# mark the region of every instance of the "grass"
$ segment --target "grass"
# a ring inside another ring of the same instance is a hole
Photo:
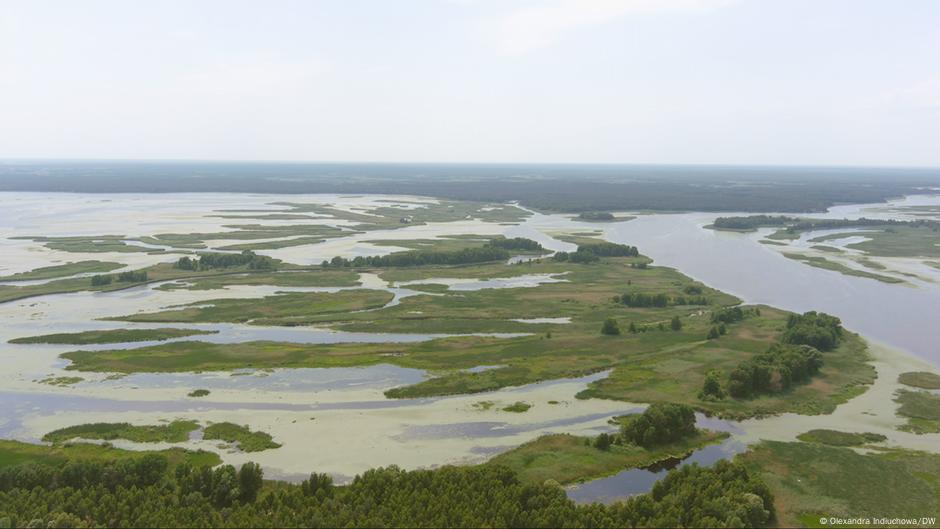
[[[845,275],[872,279],[887,283],[903,283],[904,280],[894,277],[851,268],[841,263],[835,262],[820,256],[810,256],[787,252],[782,253],[787,258],[803,262],[808,265],[827,270],[838,272]]]
[[[240,450],[244,452],[255,452],[270,449],[279,448],[281,445],[273,441],[271,436],[264,432],[251,432],[247,426],[242,426],[227,422],[216,423],[211,424],[204,429],[204,434],[203,438],[208,440],[217,439],[232,443],[237,443]]]
[[[182,442],[187,440],[191,431],[197,430],[199,426],[195,421],[177,420],[167,424],[137,426],[126,423],[95,423],[78,425],[55,430],[44,435],[43,440],[54,443],[60,443],[77,438],[86,439],[107,440],[122,439],[140,443],[155,442]]]
[[[534,406],[533,405],[522,401],[518,401],[501,409],[502,411],[516,413],[524,413]]]
[[[907,372],[900,375],[898,379],[898,382],[906,385],[919,388],[932,390],[936,389],[940,389],[940,375],[928,372]]]
[[[210,395],[210,391],[206,389],[197,389],[192,391],[187,394],[188,397],[198,398]]]
[[[818,527],[819,518],[832,516],[845,518],[856,517],[918,518],[922,516],[936,516],[940,508],[940,456],[918,452],[885,450],[880,453],[862,455],[851,449],[799,442],[786,443],[765,441],[744,454],[737,456],[736,460],[745,464],[751,472],[762,478],[773,494],[778,519],[776,524],[781,527]]]
[[[52,279],[86,273],[105,273],[126,266],[120,263],[99,261],[97,260],[85,260],[87,261],[71,262],[60,265],[56,265],[38,268],[30,271],[4,276],[0,276],[0,281],[19,281]]]
[[[903,430],[920,434],[940,432],[940,395],[935,395],[925,391],[911,391],[902,389],[896,393],[895,402],[901,404],[897,411],[898,415],[908,418],[908,423],[900,428]]]
[[[898,226],[867,232],[864,234],[869,240],[849,245],[846,247],[862,251],[869,255],[892,257],[926,257],[933,258],[940,257],[940,231],[925,227]]]
[[[158,328],[160,329],[122,329],[86,331],[75,333],[63,333],[17,338],[9,341],[9,343],[20,344],[79,344],[77,345],[119,343],[143,341],[161,341],[175,338],[199,335],[214,334],[219,331],[208,331],[193,329]]]
[[[717,442],[727,437],[728,433],[700,430],[697,434],[678,442],[649,449],[633,445],[612,445],[605,451],[588,444],[591,438],[562,434],[555,434],[543,436],[493,458],[488,464],[503,465],[515,470],[521,481],[540,484],[549,479],[565,484],[581,482],[614,474],[627,469],[647,467],[671,458],[683,458],[695,450]]]
[[[262,298],[205,300],[177,307],[179,308],[150,313],[141,313],[113,319],[140,322],[248,322],[260,325],[301,325],[311,323],[315,315],[334,313],[343,313],[380,307],[392,300],[393,294],[385,291],[360,289],[332,293],[316,292],[290,292]]]
[[[33,444],[9,440],[0,440],[0,468],[19,464],[32,463],[59,467],[71,460],[81,460],[102,462],[123,459],[135,459],[154,453],[166,456],[170,462],[170,471],[183,462],[187,462],[195,466],[215,466],[222,463],[221,458],[213,452],[201,451],[191,451],[178,448],[156,451],[121,450],[108,446],[87,443],[59,444],[50,446]]]
[[[738,303],[736,298],[709,288],[667,267],[631,268],[630,263],[647,261],[643,258],[606,258],[595,264],[558,263],[550,259],[524,264],[486,264],[458,267],[418,267],[406,270],[393,269],[382,272],[384,279],[407,280],[441,277],[506,277],[523,274],[562,274],[565,281],[531,288],[490,289],[408,297],[395,306],[364,312],[352,312],[340,303],[326,310],[305,294],[289,294],[249,300],[223,300],[210,310],[187,306],[169,312],[129,316],[132,320],[181,319],[192,321],[252,320],[283,324],[317,324],[343,330],[364,330],[372,332],[439,333],[510,332],[532,334],[513,338],[462,336],[413,343],[345,344],[307,344],[258,341],[224,345],[188,340],[128,350],[76,351],[62,355],[73,362],[68,369],[125,373],[233,370],[238,368],[343,367],[385,363],[433,371],[437,376],[414,385],[394,388],[385,393],[393,399],[476,393],[546,380],[581,376],[612,369],[611,377],[593,384],[582,396],[641,402],[671,401],[688,403],[705,412],[738,417],[786,412],[825,413],[861,391],[875,377],[862,340],[851,335],[839,350],[827,353],[821,376],[786,393],[750,400],[699,401],[697,397],[706,373],[714,368],[727,373],[743,360],[765,350],[782,332],[789,313],[763,306],[760,314],[728,327],[728,334],[716,340],[706,340],[713,309]],[[660,308],[631,308],[612,301],[612,295],[633,291],[681,296],[690,285],[699,287],[711,303],[707,306],[672,306]],[[610,337],[601,336],[598,330],[607,317],[615,318],[623,330],[631,323],[652,328],[647,332]],[[512,318],[569,317],[568,324],[523,324]],[[680,332],[668,331],[668,321],[675,315],[684,323]],[[348,300],[355,290],[319,298]],[[480,365],[503,366],[480,372],[463,371]],[[657,330],[659,321],[667,324],[664,331]]]
[[[832,446],[840,446],[844,447],[853,446],[860,446],[865,444],[882,442],[887,439],[884,435],[872,433],[854,433],[825,429],[814,429],[796,436],[801,441],[822,444]]]
[[[180,289],[197,290],[207,290],[220,289],[234,285],[262,285],[284,287],[349,287],[358,285],[358,274],[345,270],[329,270],[315,269],[313,270],[290,270],[278,272],[261,272],[221,275],[199,278],[183,281],[166,283],[157,287],[158,290],[176,290]]]

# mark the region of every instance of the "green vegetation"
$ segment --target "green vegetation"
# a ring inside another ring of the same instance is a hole
[[[919,388],[932,390],[936,389],[940,389],[940,375],[928,372],[907,372],[900,375],[898,379],[898,382],[906,385]]]
[[[615,218],[613,214],[609,212],[603,212],[598,211],[594,212],[583,212],[578,215],[578,219],[586,221],[613,221]]]
[[[508,406],[502,408],[502,411],[508,412],[519,413],[523,413],[529,410],[533,405],[522,401],[518,401]]]
[[[908,418],[908,423],[900,428],[903,430],[920,434],[940,432],[940,395],[935,395],[926,391],[911,391],[902,389],[897,391],[895,401],[901,405],[897,411],[898,415]]]
[[[621,333],[619,326],[616,320],[612,318],[608,318],[604,320],[603,325],[601,329],[601,334],[605,335],[612,336],[620,335]]]
[[[43,466],[53,469],[62,468],[71,462],[72,464],[89,462],[100,463],[139,459],[149,454],[157,454],[167,458],[171,468],[185,462],[195,466],[215,466],[221,464],[221,458],[213,452],[184,450],[180,448],[174,448],[158,451],[141,451],[117,449],[107,445],[84,443],[68,443],[49,445],[34,444],[8,440],[0,440],[0,471],[16,465]],[[2,516],[4,503],[0,500],[0,519]],[[0,488],[6,483],[0,479]]]
[[[123,264],[114,262],[106,262],[95,260],[85,260],[87,261],[71,262],[60,265],[56,265],[38,268],[30,271],[14,274],[7,276],[0,276],[0,281],[10,282],[15,281],[41,280],[72,276],[79,274],[108,272],[125,266]]]
[[[303,325],[314,321],[313,316],[332,313],[344,314],[348,312],[381,307],[391,301],[393,294],[385,291],[356,289],[332,293],[314,292],[292,292],[279,294],[259,299],[248,298],[220,299],[195,302],[172,309],[151,313],[141,313],[113,319],[126,321],[145,322],[247,322],[259,325]]]
[[[689,526],[765,527],[774,517],[773,497],[765,485],[742,466],[722,461],[710,469],[691,465],[669,473],[649,494],[628,499],[623,504],[579,506],[570,500],[556,483],[525,484],[507,467],[492,465],[404,471],[396,467],[373,469],[355,478],[348,486],[335,486],[329,475],[315,473],[299,484],[265,482],[260,466],[248,462],[237,470],[229,464],[215,468],[171,460],[170,455],[145,453],[134,458],[69,462],[58,468],[32,464],[6,466],[0,472],[0,519],[7,518],[12,526],[66,527],[103,526],[134,527],[297,527],[314,525],[326,527],[366,527],[387,526],[410,527],[662,527],[683,524]]]
[[[352,312],[353,296],[374,296],[372,307],[388,300],[389,293],[359,290],[328,294],[293,293],[252,300],[222,300],[150,314],[135,314],[124,318],[136,321],[246,321],[283,325],[296,324],[324,325],[347,331],[416,333],[532,333],[514,338],[463,336],[413,343],[357,344],[312,344],[261,342],[224,344],[184,341],[127,350],[65,353],[70,369],[125,373],[228,370],[247,367],[264,368],[357,366],[384,363],[433,371],[437,376],[414,385],[388,390],[389,397],[406,398],[481,392],[546,380],[582,376],[613,368],[610,377],[593,383],[583,395],[637,402],[680,402],[710,413],[731,416],[749,416],[790,411],[822,413],[860,392],[874,377],[862,339],[848,335],[836,350],[826,353],[826,362],[814,381],[774,395],[747,400],[729,399],[703,401],[698,398],[708,372],[729,373],[743,361],[765,351],[786,329],[789,313],[766,307],[741,309],[742,320],[726,326],[726,334],[706,341],[713,317],[727,320],[738,300],[663,267],[633,268],[631,264],[648,261],[641,257],[601,257],[589,264],[550,260],[510,265],[503,263],[387,269],[380,276],[389,281],[425,280],[441,277],[493,278],[533,274],[557,275],[565,281],[526,288],[441,291],[440,295],[407,297],[398,305],[362,312]],[[670,299],[704,297],[710,304],[632,307],[613,301],[613,293],[626,290]],[[598,332],[608,317],[638,331],[605,337]],[[513,319],[570,317],[568,324],[524,324]],[[503,366],[480,372],[464,371],[482,365]],[[681,319],[681,330],[670,331],[674,317]]]
[[[650,448],[676,442],[682,439],[696,434],[694,410],[690,406],[679,404],[658,402],[651,405],[642,413],[621,418],[621,429],[620,433],[624,441],[646,448]]]
[[[810,256],[787,252],[783,252],[784,257],[803,262],[811,266],[828,270],[839,272],[845,275],[872,279],[887,283],[902,283],[905,281],[895,277],[858,270],[820,256]]]
[[[146,273],[146,280],[138,282],[117,282],[102,280],[103,284],[93,286],[86,277],[60,279],[37,285],[14,286],[10,285],[0,285],[0,303],[43,295],[75,292],[82,291],[114,291],[133,287],[142,284],[168,280],[187,279],[196,279],[202,277],[229,274],[246,273],[247,269],[243,267],[220,270],[191,271],[175,268],[173,264],[163,263],[140,270]],[[138,278],[144,277],[138,274]]]
[[[852,433],[826,429],[815,429],[798,435],[797,438],[802,441],[822,444],[832,446],[839,446],[843,447],[854,446],[859,446],[872,443],[878,443],[887,440],[886,436],[874,433]]]
[[[208,331],[193,329],[160,328],[156,329],[119,329],[86,331],[75,333],[62,333],[25,337],[10,340],[9,343],[20,344],[35,344],[39,343],[60,344],[101,344],[146,341],[159,341],[196,335],[214,334],[219,331]]]
[[[555,434],[543,436],[493,458],[488,464],[505,466],[515,471],[523,482],[539,484],[551,479],[563,485],[595,479],[633,468],[643,468],[671,459],[681,459],[696,450],[727,438],[728,434],[719,432],[699,431],[678,441],[649,448],[644,448],[633,444],[615,443],[602,450],[591,445],[589,438],[563,434]]]
[[[936,516],[940,506],[940,456],[916,452],[888,450],[878,453],[862,455],[848,448],[832,447],[820,444],[793,442],[789,443],[765,441],[744,454],[737,456],[735,462],[745,465],[752,477],[759,478],[768,486],[773,496],[777,515],[777,524],[781,527],[819,527],[820,517],[919,518],[923,516]]]
[[[60,376],[58,377],[48,377],[44,379],[39,380],[38,382],[44,384],[55,386],[63,387],[73,385],[78,383],[84,381],[84,378],[75,376]]]
[[[175,263],[174,267],[184,270],[207,270],[220,268],[225,269],[236,267],[246,267],[250,270],[270,270],[276,267],[276,261],[270,257],[258,255],[250,250],[243,250],[240,254],[222,253],[201,253],[198,258],[182,257]]]
[[[322,266],[335,268],[352,267],[399,267],[441,265],[452,265],[467,264],[506,260],[511,256],[508,250],[501,247],[491,246],[473,247],[450,251],[422,250],[399,252],[381,256],[358,256],[350,260],[340,256],[333,257],[330,261],[323,261]]]
[[[179,289],[198,290],[206,290],[221,289],[231,285],[262,285],[284,287],[350,287],[359,285],[357,273],[347,270],[327,270],[316,269],[312,270],[293,270],[273,272],[263,272],[232,274],[223,274],[186,280],[185,282],[169,282],[155,288],[159,290],[175,290]]]
[[[197,398],[207,396],[210,394],[210,391],[206,389],[197,389],[188,393],[187,396],[190,397]]]
[[[253,432],[246,426],[241,426],[228,422],[212,423],[205,428],[203,438],[208,440],[217,439],[232,443],[237,443],[240,450],[244,452],[253,452],[279,448],[281,445],[273,441],[271,436],[264,432]]]
[[[97,423],[77,425],[60,429],[50,432],[43,436],[43,440],[48,442],[59,443],[77,438],[106,440],[123,439],[135,442],[182,442],[187,440],[190,432],[198,429],[199,425],[195,421],[177,420],[167,424],[138,426],[127,423]]]
[[[802,383],[818,373],[823,364],[823,357],[819,350],[807,345],[793,346],[773,344],[766,352],[744,361],[729,374],[728,393],[735,398],[750,398],[759,394],[784,392],[790,389],[794,383]]]

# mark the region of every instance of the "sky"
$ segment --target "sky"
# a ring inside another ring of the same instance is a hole
[[[202,0],[133,2],[97,0],[0,0],[0,158],[184,159],[433,162],[521,162],[940,166],[940,0],[449,0]]]

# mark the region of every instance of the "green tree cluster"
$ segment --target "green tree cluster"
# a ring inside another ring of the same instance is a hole
[[[834,349],[839,343],[843,335],[843,329],[840,318],[824,313],[811,311],[800,315],[792,313],[788,319],[787,326],[781,338],[782,343],[811,346],[821,351],[828,351]]]
[[[276,268],[273,258],[257,254],[250,250],[244,250],[239,253],[201,253],[198,258],[191,258],[187,256],[182,257],[176,262],[175,267],[179,269],[196,271],[199,270],[207,270],[215,268],[228,268],[242,266],[246,266],[252,270],[271,270]]]
[[[607,318],[604,322],[601,329],[601,333],[605,335],[620,335],[621,333],[619,326],[617,322],[614,318]]]
[[[540,251],[544,249],[542,245],[536,241],[527,238],[519,237],[514,238],[496,239],[491,239],[487,244],[487,246],[509,250]]]
[[[741,363],[729,374],[728,391],[734,398],[746,398],[763,393],[774,393],[787,390],[795,383],[805,381],[817,373],[823,364],[823,359],[820,351],[810,346],[802,345],[793,345],[774,343],[767,351]]]
[[[684,437],[696,434],[694,410],[689,406],[682,404],[661,402],[650,405],[643,413],[629,417],[621,426],[621,435],[624,440],[643,447],[651,447],[676,441]]]
[[[434,265],[453,265],[507,260],[510,256],[509,251],[503,248],[491,246],[476,247],[449,251],[418,250],[399,252],[382,256],[358,256],[351,260],[337,255],[329,261],[323,261],[322,266],[326,268],[363,267],[404,267]]]
[[[765,485],[742,466],[722,460],[709,469],[692,464],[671,472],[648,493],[609,506],[604,504],[576,505],[556,483],[524,484],[506,467],[487,465],[407,471],[394,467],[372,469],[354,478],[349,485],[336,487],[328,475],[314,474],[300,484],[266,483],[259,465],[248,463],[237,469],[229,465],[213,468],[183,464],[170,471],[165,456],[150,455],[116,462],[69,462],[59,467],[31,463],[0,469],[0,517],[15,527],[546,527],[764,527],[773,520],[773,498]]]

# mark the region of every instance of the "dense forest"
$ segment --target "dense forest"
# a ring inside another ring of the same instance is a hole
[[[404,194],[487,202],[519,201],[523,206],[562,212],[649,210],[819,212],[837,203],[868,203],[915,192],[920,187],[940,184],[940,171],[928,169],[817,167],[703,166],[571,164],[401,164],[107,161],[21,161],[0,165],[0,191],[108,192],[195,192]]]
[[[299,484],[265,482],[260,467],[250,462],[238,469],[229,465],[213,468],[181,464],[171,469],[165,456],[153,454],[111,462],[71,461],[59,467],[30,463],[0,468],[0,527],[483,527],[764,527],[774,519],[773,499],[769,489],[742,466],[722,460],[709,469],[690,464],[672,472],[654,486],[651,492],[614,505],[575,505],[557,483],[522,484],[512,470],[499,466],[444,467],[432,470],[404,471],[396,467],[373,469],[358,476],[347,486],[335,486],[328,475],[314,474]]]
[[[823,366],[823,357],[819,350],[807,345],[788,345],[776,343],[772,345],[767,351],[743,362],[729,374],[728,393],[735,398],[747,398],[764,393],[775,393],[789,389],[795,383],[806,381]],[[707,391],[707,384],[703,391]]]

